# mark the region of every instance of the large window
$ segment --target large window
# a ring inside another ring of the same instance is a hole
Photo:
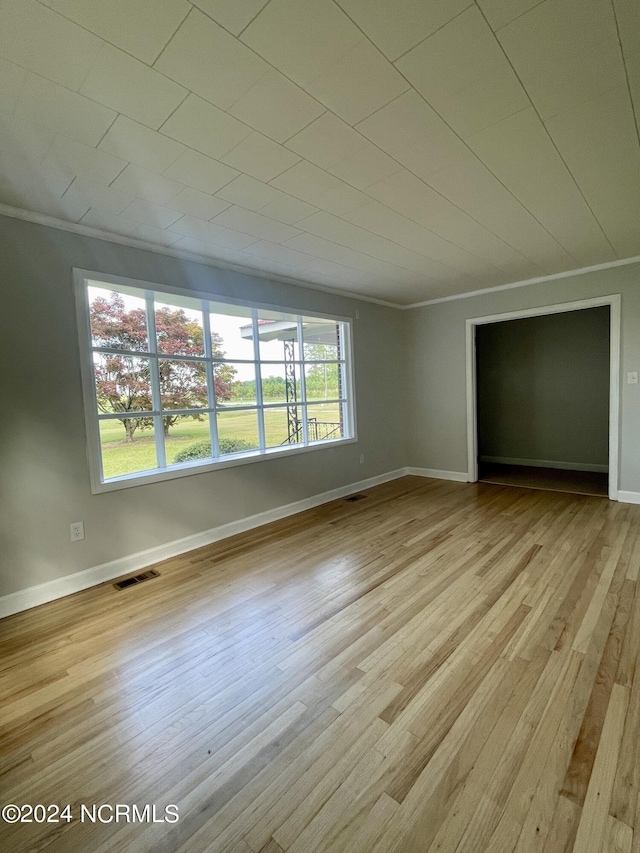
[[[342,318],[311,316],[177,293],[156,286],[76,271],[83,370],[94,492],[196,472],[205,467],[236,464],[285,452],[293,452],[354,438],[350,344],[350,321]]]

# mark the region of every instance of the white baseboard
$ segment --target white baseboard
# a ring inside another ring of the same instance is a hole
[[[640,492],[628,491],[618,490],[617,501],[632,504],[640,504]]]
[[[225,524],[69,575],[64,577],[0,597],[0,618],[49,602],[113,579],[142,569],[159,562],[237,534],[242,533],[320,505],[404,476],[409,472],[404,468],[334,489],[314,496]]]
[[[577,463],[548,460],[542,460],[487,456],[481,455],[478,460],[482,462],[516,465],[534,467],[554,468],[555,469],[606,473],[610,470],[608,465],[584,463]]]
[[[467,472],[459,472],[424,468],[408,467],[405,472],[410,475],[419,476],[429,478],[449,480],[461,482],[467,482],[471,481]]]

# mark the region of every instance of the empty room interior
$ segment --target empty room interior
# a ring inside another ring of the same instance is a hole
[[[5,0],[0,3],[0,335],[3,407],[0,432],[0,851],[28,853],[640,853],[640,4],[630,0]]]

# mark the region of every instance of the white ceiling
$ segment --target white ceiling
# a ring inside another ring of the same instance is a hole
[[[640,255],[640,2],[633,0],[217,0],[2,0],[0,7],[0,203],[231,264],[403,305]]]

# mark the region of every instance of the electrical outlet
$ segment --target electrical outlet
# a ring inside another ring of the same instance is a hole
[[[360,464],[364,464],[365,458],[365,456],[363,452],[362,454],[360,454],[359,460]]]
[[[628,372],[627,375],[627,383],[630,384],[638,384],[638,372],[634,371],[632,372]]]
[[[84,528],[84,524],[81,520],[80,522],[75,522],[70,525],[70,538],[72,542],[84,540],[85,536]]]

